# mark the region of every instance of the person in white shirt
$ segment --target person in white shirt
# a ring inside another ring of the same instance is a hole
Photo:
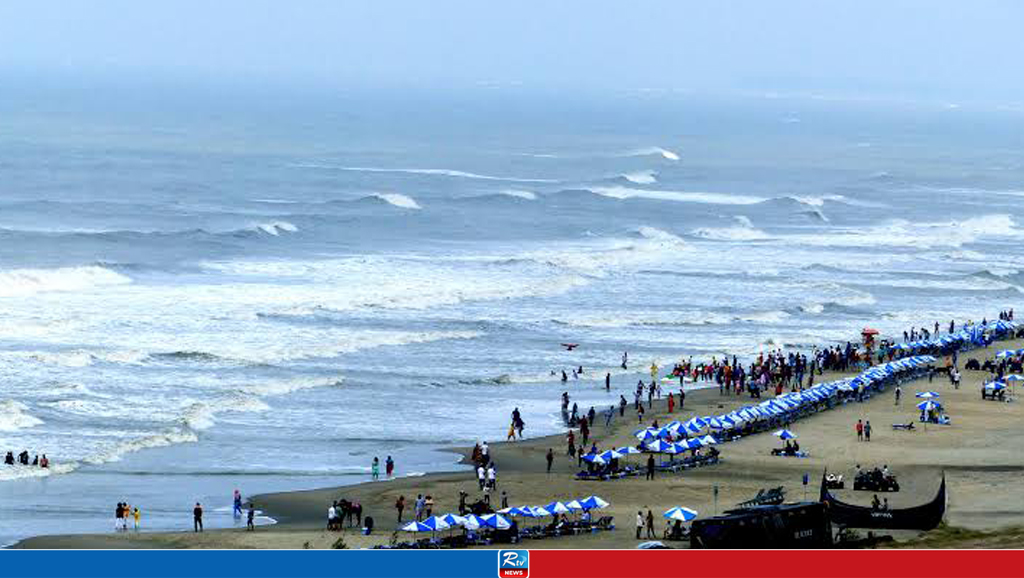
[[[496,470],[493,464],[487,470],[488,485],[492,490],[496,490]]]
[[[328,528],[329,530],[333,529],[335,523],[336,513],[335,505],[331,505],[328,510]]]
[[[483,466],[477,466],[477,475],[478,479],[479,487],[481,491],[484,489],[486,481],[486,474],[485,470]]]
[[[645,525],[645,521],[642,512],[638,511],[636,519],[636,539],[641,539],[642,531]]]
[[[481,454],[483,461],[485,465],[490,462],[489,453],[489,447],[486,441],[483,441],[481,447]]]

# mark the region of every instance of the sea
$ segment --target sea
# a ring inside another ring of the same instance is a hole
[[[365,483],[373,457],[393,456],[399,478],[459,467],[448,447],[505,439],[511,410],[518,407],[531,437],[562,432],[559,397],[566,390],[582,410],[603,410],[631,391],[652,363],[811,348],[853,340],[866,325],[895,336],[910,328],[993,316],[1022,302],[1024,259],[1024,112],[1011,108],[940,102],[747,93],[728,95],[646,90],[585,94],[486,85],[459,91],[401,89],[373,91],[201,90],[115,86],[7,90],[0,94],[0,452],[47,454],[50,469],[0,466],[0,544],[43,533],[112,532],[116,502],[141,507],[144,530],[190,529],[190,507],[202,501],[211,527],[232,527],[231,495]],[[585,373],[562,384],[560,371],[582,366]],[[603,391],[605,372],[612,373],[612,392]]]

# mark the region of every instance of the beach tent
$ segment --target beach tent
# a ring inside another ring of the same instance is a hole
[[[697,511],[683,507],[674,507],[664,512],[663,516],[668,519],[677,520],[687,522],[695,519],[698,515]]]
[[[775,432],[772,434],[784,440],[794,439],[798,437],[797,435],[787,429],[783,429]]]

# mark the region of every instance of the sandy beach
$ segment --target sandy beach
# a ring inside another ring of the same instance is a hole
[[[894,509],[930,501],[945,471],[949,492],[946,525],[966,529],[974,543],[986,543],[983,532],[1024,525],[1024,506],[1005,493],[1024,470],[1024,453],[1012,441],[1024,433],[1021,404],[981,400],[980,386],[989,373],[965,371],[960,389],[954,389],[946,379],[920,379],[904,386],[902,402],[896,406],[891,390],[862,403],[853,402],[808,417],[791,425],[809,458],[772,457],[769,452],[781,442],[767,432],[720,445],[722,463],[675,474],[660,474],[653,482],[637,477],[605,482],[575,480],[576,460],[568,458],[561,435],[490,446],[499,473],[496,497],[507,491],[510,505],[534,505],[596,494],[612,504],[600,514],[615,516],[616,531],[530,541],[529,548],[636,548],[634,519],[637,511],[654,510],[659,537],[665,526],[661,513],[672,506],[686,506],[707,517],[717,511],[712,487],[719,486],[718,512],[755,495],[760,488],[785,486],[789,502],[816,498],[819,479],[825,469],[846,476],[848,489],[833,492],[843,500],[868,506],[872,492],[851,491],[854,468],[887,465],[898,476],[902,491],[885,495]],[[459,490],[469,492],[471,502],[481,495],[470,471],[460,471],[333,488],[254,496],[255,505],[280,522],[251,532],[233,529],[202,532],[43,536],[20,541],[19,548],[330,548],[341,537],[348,548],[361,548],[389,542],[396,522],[395,499],[403,494],[410,503],[419,494],[431,494],[436,501],[435,514],[457,511]],[[668,416],[664,399],[656,402],[644,421],[656,418],[661,422],[723,412],[748,403],[747,396],[720,395],[717,388],[689,391],[684,409]],[[327,507],[341,497],[359,501],[377,523],[373,536],[363,536],[351,529],[340,533],[324,531]],[[953,422],[949,426],[917,424],[915,431],[894,431],[890,424],[917,421],[915,392],[938,390]],[[600,416],[592,432],[600,449],[633,444],[637,420],[628,413],[606,428]],[[1003,341],[990,348],[961,354],[961,361],[991,358],[998,349],[1023,347],[1024,341]],[[858,441],[853,427],[859,418],[873,423],[871,442]],[[545,452],[553,447],[556,457],[551,474],[545,473]],[[899,540],[920,538],[915,532],[894,533]],[[182,512],[182,529],[190,523],[189,512]],[[806,488],[800,483],[805,472],[812,481]],[[404,512],[407,521],[412,513],[411,503]],[[825,374],[819,381],[842,376]],[[915,543],[923,547],[931,544],[926,540]],[[630,458],[639,465],[642,455]],[[497,426],[490,437],[500,436]],[[553,405],[559,392],[552,391]],[[410,536],[399,533],[400,541]]]

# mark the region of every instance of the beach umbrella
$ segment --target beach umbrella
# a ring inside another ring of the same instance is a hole
[[[797,435],[787,429],[783,429],[775,432],[772,434],[784,440],[794,439],[798,437]]]
[[[543,517],[549,515],[547,511],[541,508],[528,506],[520,508],[524,517],[528,517],[535,518]]]
[[[601,454],[588,454],[582,457],[585,462],[598,464],[603,465],[608,462],[603,458]]]
[[[629,446],[618,448],[615,451],[623,456],[631,454],[638,454],[643,453],[635,447]]]
[[[570,510],[567,505],[559,501],[555,501],[543,507],[544,510],[551,514],[562,514],[570,512]]]
[[[1012,350],[1004,350],[1000,351],[996,354],[996,358],[999,359],[1010,357],[1017,355],[1016,351]]]
[[[449,513],[439,517],[438,518],[440,521],[452,527],[464,524],[465,518],[461,516]]]
[[[434,518],[429,518],[422,522],[411,522],[401,528],[402,531],[411,532],[432,532],[444,529],[448,529],[448,525],[439,522]]]
[[[525,515],[525,511],[520,507],[510,507],[499,510],[498,513],[503,514],[510,516],[521,516]],[[465,520],[463,517],[463,524]]]
[[[686,444],[678,444],[684,447],[689,450],[693,450],[701,448],[704,444],[697,438],[686,440]]]
[[[648,427],[638,431],[634,434],[636,438],[643,442],[659,439],[661,430],[657,428]]]
[[[1006,384],[1002,382],[997,381],[995,382],[991,382],[984,385],[984,388],[988,390],[998,391],[1006,388]]]
[[[511,523],[506,518],[499,514],[487,514],[479,517],[482,522],[480,527],[486,527],[496,529],[507,529],[511,527]]]
[[[916,405],[917,409],[924,411],[930,411],[933,409],[940,408],[942,407],[940,403],[929,400],[923,402]]]
[[[713,445],[719,442],[710,434],[699,438],[701,445]]]
[[[663,514],[665,518],[675,520],[686,522],[693,520],[698,516],[698,512],[694,510],[683,507],[675,507],[668,510]]]
[[[575,499],[568,502],[565,502],[565,506],[571,511],[583,510],[584,508],[578,499]]]
[[[914,395],[915,397],[925,399],[929,399],[941,397],[939,393],[932,391],[927,391],[925,392],[920,392]]]
[[[610,504],[601,498],[593,495],[578,501],[584,508],[588,510],[595,509],[601,509],[609,506]]]
[[[1006,375],[1003,379],[1007,381],[1024,381],[1024,376],[1017,374],[1011,374],[1010,375]]]

